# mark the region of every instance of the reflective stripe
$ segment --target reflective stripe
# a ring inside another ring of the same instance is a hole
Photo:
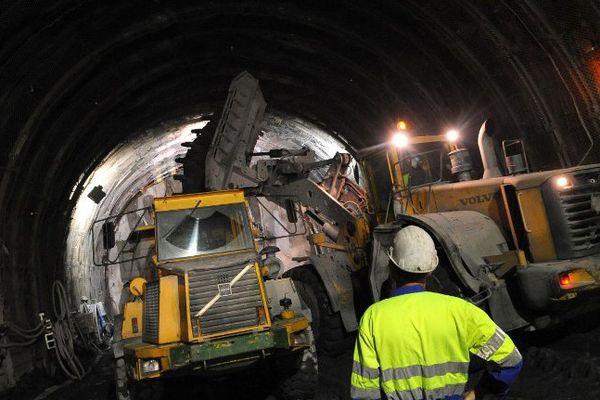
[[[522,361],[522,356],[517,348],[515,347],[513,351],[504,359],[498,363],[501,367],[514,367]]]
[[[444,375],[450,373],[468,373],[469,362],[448,362],[444,363],[431,365],[416,365],[398,368],[391,368],[383,370],[381,374],[383,381],[406,379],[418,376],[427,378]]]
[[[370,379],[374,379],[379,378],[380,374],[378,368],[373,368],[367,367],[360,363],[356,361],[353,361],[352,372],[365,378]]]
[[[440,388],[425,390],[427,389],[417,388],[409,390],[386,393],[386,397],[391,400],[417,400],[428,399],[426,400],[442,399],[449,397],[464,394],[465,384],[451,384]]]
[[[506,335],[501,329],[497,327],[494,333],[490,339],[480,348],[476,355],[485,360],[487,360],[501,347],[504,342]]]
[[[379,388],[375,389],[366,389],[357,387],[353,385],[351,388],[351,399],[361,399],[376,400],[381,398],[381,392]]]

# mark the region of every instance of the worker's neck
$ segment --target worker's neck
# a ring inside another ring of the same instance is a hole
[[[408,282],[410,283],[405,283],[398,286],[398,288],[408,287],[415,286],[420,286],[424,289],[426,288],[426,284],[423,282]]]

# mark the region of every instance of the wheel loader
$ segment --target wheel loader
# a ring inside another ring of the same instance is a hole
[[[472,163],[467,149],[457,145],[455,133],[450,144],[445,136],[408,136],[395,141],[405,148],[394,147],[388,150],[388,163],[393,189],[393,209],[394,221],[375,228],[370,282],[375,301],[385,295],[388,259],[385,253],[397,231],[408,225],[417,225],[428,231],[437,244],[441,264],[429,283],[431,288],[468,299],[485,308],[503,329],[541,329],[598,307],[600,274],[600,163],[546,171],[531,172],[522,140],[506,140],[502,144],[506,173],[498,161],[492,122],[486,121],[479,130],[478,142],[484,171],[482,179],[472,179]],[[426,142],[437,142],[433,149],[423,149]]]

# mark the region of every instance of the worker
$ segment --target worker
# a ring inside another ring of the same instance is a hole
[[[483,310],[461,298],[425,291],[425,282],[438,265],[438,258],[433,240],[425,230],[415,226],[409,226],[402,229],[395,235],[393,245],[387,253],[390,260],[390,276],[392,283],[391,297],[371,305],[365,312],[361,319],[354,352],[351,379],[351,398],[356,399],[460,399],[484,396],[503,399],[521,369],[522,357],[510,338],[497,326]],[[474,354],[486,361],[489,369],[477,387],[478,393],[464,391],[468,378],[470,354]]]

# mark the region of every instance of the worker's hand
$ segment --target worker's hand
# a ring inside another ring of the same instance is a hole
[[[474,400],[476,399],[475,392],[474,390],[469,390],[463,394],[463,399],[466,400]]]

